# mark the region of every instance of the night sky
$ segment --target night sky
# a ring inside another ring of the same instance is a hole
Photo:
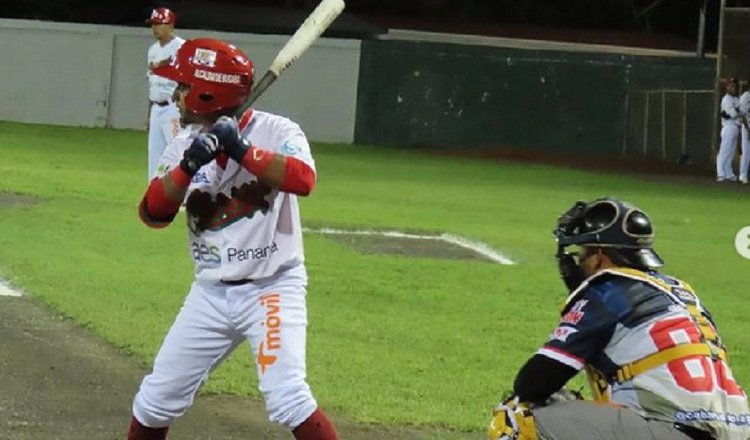
[[[720,0],[348,0],[346,13],[355,16],[363,21],[387,28],[394,27],[490,35],[526,37],[536,29],[555,29],[555,38],[565,39],[565,30],[569,29],[572,35],[584,30],[590,35],[609,32],[623,32],[653,36],[652,41],[656,41],[660,35],[687,48],[697,41],[699,12],[705,1],[707,6],[706,45],[709,50],[715,47]],[[113,2],[84,0],[1,0],[0,5],[0,16],[8,18],[26,18],[47,20],[130,25],[142,25],[144,16],[152,7],[164,4],[157,1],[139,0]],[[165,2],[179,13],[181,9],[205,9],[205,28],[228,30],[222,24],[220,11],[223,5],[267,10],[276,7],[279,11],[310,10],[317,4],[317,0],[175,0]],[[727,6],[744,6],[742,0],[727,0]],[[189,23],[194,26],[203,24]]]

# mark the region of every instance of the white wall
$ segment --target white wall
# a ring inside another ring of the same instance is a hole
[[[1,120],[64,125],[143,129],[147,105],[146,52],[154,40],[149,27],[135,28],[110,26],[0,19],[0,116]],[[278,79],[256,103],[255,107],[287,116],[300,123],[311,140],[348,143],[353,141],[360,51],[359,40],[321,39]],[[261,77],[278,51],[290,37],[283,35],[265,35],[186,30],[177,28],[176,34],[184,38],[210,37],[225,40],[241,48],[256,64],[256,80]]]

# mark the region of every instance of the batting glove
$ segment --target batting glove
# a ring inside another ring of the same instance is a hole
[[[220,145],[222,150],[231,158],[241,164],[250,146],[244,139],[240,137],[238,123],[236,119],[228,116],[221,116],[214,124],[210,130],[210,133],[216,136]]]
[[[179,165],[189,176],[194,176],[200,168],[213,160],[218,153],[219,147],[219,143],[217,137],[210,133],[200,133],[193,141],[188,149],[184,152],[182,160]]]

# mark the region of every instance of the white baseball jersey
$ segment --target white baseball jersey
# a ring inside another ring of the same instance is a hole
[[[170,101],[176,85],[175,81],[156,75],[149,68],[147,71],[147,76],[149,84],[149,100],[155,102]],[[163,46],[158,40],[150,46],[147,55],[148,66],[154,65],[166,59],[175,57],[176,53],[185,41],[184,39],[175,36],[170,42]]]
[[[739,106],[740,112],[744,117],[748,117],[748,113],[750,113],[750,91],[745,91],[739,98]]]
[[[294,267],[304,261],[300,218],[297,196],[271,188],[230,158],[224,167],[215,160],[201,168],[193,178],[186,195],[187,217],[189,233],[189,249],[196,266],[196,280],[210,282],[264,279],[284,269]],[[248,122],[240,121],[241,135],[256,147],[299,159],[315,170],[315,166],[307,139],[297,124],[282,116],[254,110]],[[178,165],[193,139],[188,129],[178,135],[166,148],[156,174],[159,178]]]
[[[730,117],[727,119],[722,117],[722,125],[733,124],[737,126],[740,126],[742,122],[742,116],[740,113],[740,99],[736,97],[729,94],[725,94],[721,102],[721,111],[728,115]]]

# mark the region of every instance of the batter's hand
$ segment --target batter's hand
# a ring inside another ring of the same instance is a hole
[[[210,133],[200,133],[193,141],[189,148],[184,152],[182,161],[180,162],[180,166],[189,176],[194,176],[202,166],[210,162],[215,158],[219,150],[217,137]]]
[[[250,147],[245,140],[240,137],[238,123],[236,119],[226,116],[221,116],[214,124],[210,130],[210,133],[216,136],[222,150],[231,158],[241,164],[245,155]]]

